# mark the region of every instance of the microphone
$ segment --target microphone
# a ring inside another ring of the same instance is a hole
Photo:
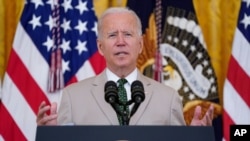
[[[132,116],[137,110],[140,104],[145,100],[145,96],[144,89],[142,82],[141,82],[138,80],[137,80],[133,82],[131,86],[131,97],[133,102],[135,103],[131,111],[131,113],[130,117],[132,117]]]
[[[118,89],[116,83],[113,81],[109,81],[107,82],[106,83],[104,89],[105,94],[105,98],[106,102],[110,103],[112,107],[113,107],[116,112],[117,112],[116,105],[118,101],[118,96],[117,92],[118,94]]]
[[[110,103],[113,108],[117,114],[121,116],[122,118],[122,124],[124,125],[128,125],[129,118],[127,114],[122,113],[118,108],[119,108],[118,106],[122,104],[119,102],[118,89],[118,88],[115,82],[113,81],[110,81],[106,82],[104,89],[105,95],[105,97],[104,95],[106,102]]]
[[[134,102],[139,104],[143,102],[145,98],[144,89],[143,84],[138,80],[137,80],[133,82],[131,86],[131,95],[132,99]]]

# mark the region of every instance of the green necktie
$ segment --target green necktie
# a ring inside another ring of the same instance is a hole
[[[124,86],[125,83],[126,85],[127,81],[127,80],[123,78],[122,78],[118,80],[118,91],[119,101],[124,105],[120,105],[119,108],[120,112],[123,113],[124,113],[125,108],[127,112],[128,115],[129,113],[129,108],[128,106],[124,107],[124,106],[127,102],[128,101],[127,99],[127,95],[126,90]],[[118,118],[120,125],[123,125],[122,120],[122,116],[118,115]]]

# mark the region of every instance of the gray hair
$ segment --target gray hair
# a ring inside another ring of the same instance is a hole
[[[101,36],[102,24],[104,17],[108,15],[108,14],[119,13],[128,13],[134,16],[135,17],[138,29],[138,35],[142,35],[142,26],[141,21],[137,15],[134,11],[128,8],[124,7],[110,7],[112,8],[108,8],[100,17],[98,21],[97,29],[98,31],[98,38],[102,37]]]

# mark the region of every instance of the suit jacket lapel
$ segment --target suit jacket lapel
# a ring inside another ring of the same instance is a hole
[[[130,121],[130,125],[136,125],[136,124],[146,109],[147,106],[151,98],[152,94],[152,89],[150,89],[150,84],[151,86],[150,80],[149,82],[147,78],[146,80],[146,77],[138,71],[138,80],[139,80],[143,83],[145,95],[145,100],[141,103],[139,107],[135,113],[131,118]]]
[[[110,104],[105,101],[104,94],[104,86],[107,81],[106,72],[104,71],[96,77],[93,83],[92,93],[94,97],[95,98],[97,103],[95,104],[93,104],[93,106],[98,105],[101,110],[102,110],[105,117],[109,120],[112,125],[116,125],[120,124],[118,122],[117,116],[115,111],[111,106]]]

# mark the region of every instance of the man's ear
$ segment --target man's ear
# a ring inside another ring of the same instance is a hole
[[[101,42],[98,38],[97,41],[98,52],[103,56],[103,50]]]
[[[140,37],[140,43],[139,41],[140,47],[139,54],[141,54],[143,50],[144,45],[143,42],[143,36]]]

